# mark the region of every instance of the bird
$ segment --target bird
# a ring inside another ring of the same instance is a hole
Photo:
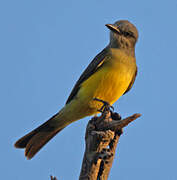
[[[63,108],[57,113],[47,121],[18,140],[14,145],[17,148],[25,148],[25,155],[27,159],[33,158],[36,153],[51,139],[58,133],[67,126],[73,122],[81,119],[87,116],[96,115],[103,106],[103,101],[111,106],[123,95],[127,93],[132,87],[134,83],[137,73],[137,69],[135,53],[135,46],[138,39],[138,31],[136,27],[132,23],[127,20],[120,20],[112,24],[108,24],[104,25],[110,30],[110,41],[106,47],[98,54],[95,57],[88,66],[83,72],[73,88]]]

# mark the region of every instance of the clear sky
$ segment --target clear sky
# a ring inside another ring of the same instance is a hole
[[[85,128],[89,117],[74,123],[65,129],[53,139],[30,161],[25,159],[23,150],[14,149],[13,145],[16,140],[42,123],[58,111],[64,104],[75,82],[88,64],[109,42],[109,31],[104,25],[108,23],[113,23],[117,20],[126,19],[135,24],[139,31],[139,40],[136,47],[137,64],[139,69],[136,81],[132,90],[118,101],[114,106],[116,110],[120,112],[123,117],[136,113],[140,113],[144,115],[124,129],[124,133],[121,138],[109,179],[113,180],[117,179],[128,180],[132,179],[145,180],[153,179],[172,180],[177,180],[177,123],[176,117],[177,107],[177,0],[166,1],[118,0],[91,0],[87,1],[79,0],[54,0],[50,1],[42,0],[8,0],[0,2],[0,80],[1,84],[0,93],[1,130],[0,135],[1,142],[0,147],[1,156],[0,165],[1,179],[16,180],[49,179],[49,175],[54,175],[63,180],[78,180],[84,149],[84,140]]]

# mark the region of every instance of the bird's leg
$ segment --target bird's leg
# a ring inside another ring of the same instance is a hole
[[[111,109],[114,111],[114,107],[112,106],[107,102],[103,100],[96,98],[95,98],[92,100],[98,101],[103,103],[103,107],[102,105],[101,109],[97,110],[102,113],[105,111],[109,111],[112,112]]]

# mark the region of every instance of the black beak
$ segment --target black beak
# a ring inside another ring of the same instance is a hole
[[[112,24],[106,24],[105,26],[112,31],[117,33],[120,34],[120,32],[119,28]]]

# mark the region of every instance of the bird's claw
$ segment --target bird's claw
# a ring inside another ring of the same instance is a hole
[[[95,98],[92,100],[98,101],[103,103],[103,105],[98,111],[102,113],[105,111],[111,111],[112,108],[112,111],[114,111],[114,107],[112,106],[107,102],[103,100],[96,98]]]

